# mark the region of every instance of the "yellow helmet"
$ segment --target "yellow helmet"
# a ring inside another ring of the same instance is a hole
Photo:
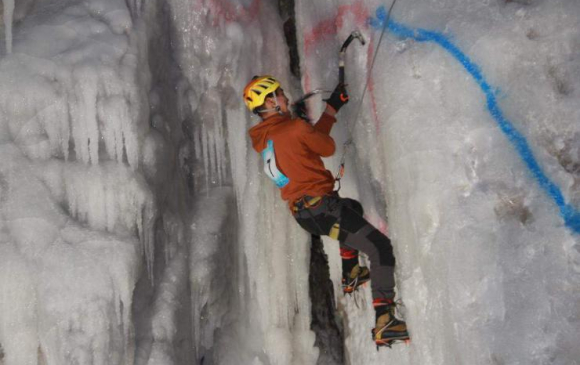
[[[279,87],[280,87],[280,83],[273,77],[269,75],[265,75],[263,76],[254,76],[244,89],[243,95],[244,101],[249,110],[253,112],[258,107],[264,104],[266,98],[269,94],[273,92]]]

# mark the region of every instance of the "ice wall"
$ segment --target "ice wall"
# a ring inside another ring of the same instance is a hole
[[[3,364],[131,364],[135,353],[132,313],[133,290],[142,266],[142,251],[152,267],[152,225],[156,210],[152,193],[142,174],[141,148],[148,134],[148,69],[141,64],[145,52],[124,1],[47,1],[38,2],[32,9],[31,2],[19,2],[29,13],[15,26],[12,53],[0,58],[0,137],[2,149],[0,167],[0,269],[0,345]],[[5,8],[15,3],[4,0]]]
[[[261,173],[259,157],[251,148],[246,131],[256,123],[241,103],[241,89],[254,74],[275,74],[294,98],[302,93],[289,75],[288,54],[276,5],[261,0],[214,0],[153,2],[111,0],[18,2],[26,5],[26,17],[17,15],[12,52],[0,60],[0,364],[315,364],[319,356],[310,326],[308,288],[309,238],[292,219],[276,188]],[[335,87],[339,46],[352,30],[359,29],[369,41],[365,47],[353,43],[347,53],[347,80],[352,101],[341,111],[332,135],[338,144],[353,137],[341,194],[362,200],[368,220],[392,237],[398,262],[398,287],[413,340],[411,346],[376,351],[369,334],[374,319],[368,287],[353,297],[336,296],[345,328],[348,363],[453,364],[524,363],[576,364],[580,355],[577,350],[580,258],[574,218],[579,206],[579,7],[573,0],[484,2],[472,0],[398,1],[380,47],[376,49],[388,4],[373,0],[296,1],[303,91]],[[340,293],[338,247],[332,240],[324,241],[336,293]],[[319,97],[311,105],[314,116],[322,109]],[[379,52],[373,73],[368,69],[375,52]],[[361,101],[361,92],[368,79],[367,96]],[[326,162],[336,171],[338,157]]]
[[[277,191],[259,176],[258,157],[250,148],[246,130],[255,122],[239,102],[239,90],[256,73],[271,72],[288,82],[286,51],[276,7],[257,0],[237,7],[224,2],[152,2],[104,0],[36,2],[32,12],[16,26],[13,54],[0,59],[0,126],[5,158],[1,171],[4,202],[2,207],[3,241],[2,312],[7,314],[0,322],[0,341],[4,365],[30,363],[129,364],[186,363],[193,362],[286,364],[315,362],[317,355],[310,326],[310,306],[307,287],[308,238],[291,220],[285,205],[278,202]],[[141,270],[141,253],[145,257],[146,271]],[[252,62],[246,61],[258,53],[264,56]],[[18,331],[19,341],[10,337]]]
[[[352,30],[359,28],[370,42],[368,48],[360,49],[354,43],[348,51],[347,73],[351,102],[340,115],[342,130],[333,135],[343,141],[351,135],[355,141],[347,165],[346,194],[359,196],[371,218],[385,220],[388,211],[389,231],[397,254],[399,292],[413,339],[411,347],[378,353],[356,338],[365,334],[352,322],[373,322],[347,300],[341,300],[351,327],[347,345],[352,361],[371,363],[393,362],[418,364],[559,363],[578,363],[579,353],[568,339],[577,337],[580,330],[574,308],[580,299],[573,288],[578,286],[578,160],[578,84],[578,51],[580,8],[575,1],[484,2],[451,0],[432,2],[408,1],[396,3],[372,74],[369,69],[389,5],[376,1],[347,1],[297,2],[297,14],[302,63],[302,84],[306,91],[336,83],[337,50]],[[369,84],[360,115],[356,114],[366,79]]]
[[[156,27],[160,20],[151,14],[168,12],[168,34],[156,33],[154,37],[168,37],[167,44],[159,46],[169,53],[173,67],[160,61],[165,55],[151,55],[150,65],[159,65],[157,72],[167,75],[159,83],[169,81],[164,90],[154,84],[154,103],[165,109],[166,103],[175,103],[172,120],[153,117],[154,125],[174,140],[181,170],[175,179],[185,179],[193,197],[184,214],[180,218],[187,248],[175,250],[164,272],[164,279],[154,295],[157,299],[152,310],[152,338],[144,341],[139,363],[179,363],[180,326],[185,317],[175,316],[181,304],[188,301],[191,321],[191,361],[207,364],[310,364],[316,362],[317,351],[314,347],[314,335],[310,330],[310,304],[308,298],[308,238],[292,220],[285,205],[279,201],[278,192],[260,173],[259,157],[251,148],[246,132],[256,122],[240,102],[241,90],[254,74],[274,73],[289,86],[287,53],[277,6],[265,1],[172,1],[164,8],[141,7],[149,29]],[[183,271],[182,253],[187,255],[187,270]],[[191,298],[186,300],[176,287],[181,287]],[[187,285],[182,284],[183,272],[189,272]],[[166,93],[174,93],[174,97],[165,101]]]

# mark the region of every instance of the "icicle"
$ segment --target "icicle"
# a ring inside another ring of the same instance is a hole
[[[80,164],[66,167],[64,185],[66,197],[71,215],[80,221],[87,224],[93,229],[124,233],[137,230],[142,248],[142,252],[145,256],[150,275],[152,275],[153,259],[153,226],[156,214],[156,206],[152,194],[146,184],[128,167],[111,163],[105,163],[100,165],[88,166]]]
[[[5,36],[7,54],[12,54],[12,43],[13,39],[12,38],[13,16],[15,4],[15,0],[3,0],[4,12]]]
[[[63,157],[68,161],[68,153],[70,134],[69,112],[66,97],[66,95],[57,95],[51,105],[42,108],[37,115],[39,122],[43,127],[48,137],[51,148],[54,151],[62,153]]]
[[[211,133],[211,131],[209,128],[206,129],[209,146],[209,150],[208,148],[209,154],[209,179],[213,187],[215,182],[215,178],[217,174],[217,170],[216,168],[217,164],[216,159],[216,141],[218,137],[215,133]]]
[[[226,174],[226,165],[225,158],[226,158],[224,130],[223,125],[223,119],[220,114],[219,121],[217,124],[217,142],[216,140],[217,160],[218,182],[219,186],[222,186],[224,182]]]
[[[200,130],[201,128],[196,126],[194,136],[194,147],[195,155],[194,153],[195,160],[201,160],[203,155],[202,148],[202,143],[203,137]]]
[[[98,164],[98,149],[99,133],[97,119],[98,74],[89,67],[83,67],[78,69],[74,70],[73,79],[75,83],[73,93],[69,99],[73,125],[73,137],[78,158],[85,164]]]
[[[202,149],[204,169],[206,186],[209,190],[209,180],[210,170],[209,165],[210,167],[209,154],[209,148],[208,143],[209,145],[208,139],[210,135],[209,134],[206,130],[205,125],[202,124],[201,128],[202,142]]]

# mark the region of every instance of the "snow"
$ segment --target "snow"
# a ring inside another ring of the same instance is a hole
[[[332,133],[339,147],[352,137],[340,194],[362,201],[367,219],[391,237],[397,259],[397,289],[401,315],[407,321],[413,342],[377,351],[369,333],[375,321],[369,286],[348,297],[341,295],[338,244],[325,237],[324,244],[334,285],[338,320],[343,324],[346,362],[366,364],[578,364],[580,257],[579,213],[580,205],[580,7],[575,0],[486,1],[468,0],[397,1],[385,28],[387,4],[374,0],[295,1],[301,79],[291,75],[282,22],[275,3],[258,0],[151,1],[95,0],[3,0],[5,52],[0,53],[0,329],[0,365],[55,364],[317,364],[321,350],[315,346],[308,281],[310,238],[293,220],[276,187],[261,172],[261,158],[252,148],[246,131],[258,121],[241,102],[241,91],[253,74],[275,74],[292,100],[316,88],[333,90],[338,78],[338,49],[352,31],[360,30],[368,44],[353,42],[346,52],[346,77],[351,100],[340,112]],[[315,119],[323,109],[320,95],[310,99],[311,114]],[[336,172],[343,151],[341,147],[326,165]]]

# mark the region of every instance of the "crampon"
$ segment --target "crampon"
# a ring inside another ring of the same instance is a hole
[[[356,291],[357,291],[360,286],[364,286],[370,279],[370,273],[367,267],[360,267],[357,265],[352,271],[349,275],[344,275],[342,281],[342,288],[344,294],[351,294]]]
[[[410,338],[405,321],[398,319],[395,315],[396,304],[392,299],[382,298],[377,298],[372,302],[377,312],[377,319],[375,328],[373,328],[371,332],[377,348],[382,347],[390,347],[396,343],[410,343]]]
[[[400,344],[404,344],[408,346],[410,345],[411,340],[409,336],[402,336],[398,337],[388,338],[377,339],[375,338],[375,343],[377,347],[377,351],[382,347],[392,348],[393,345]],[[373,331],[373,337],[375,337],[374,335],[374,328]]]

